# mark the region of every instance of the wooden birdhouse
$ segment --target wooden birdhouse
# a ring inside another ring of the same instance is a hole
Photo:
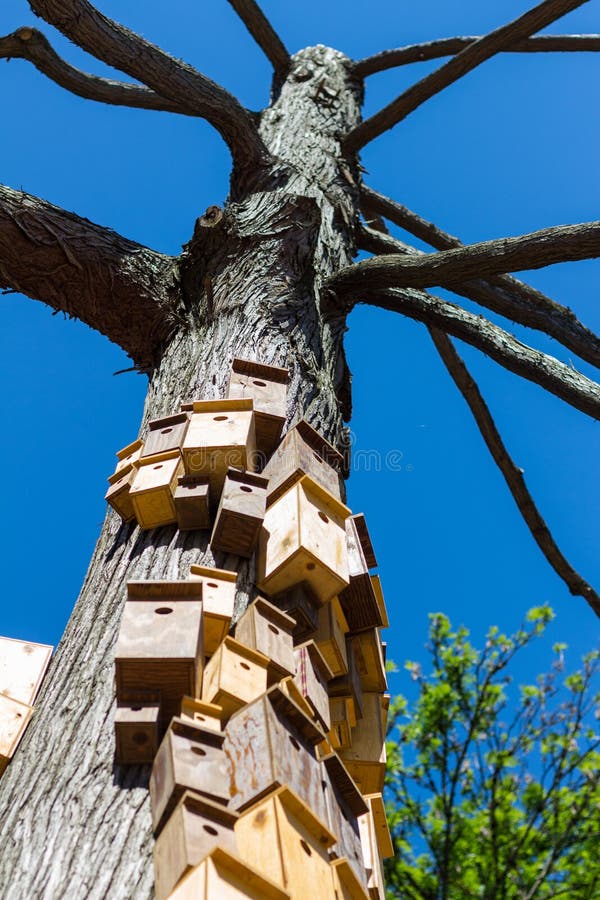
[[[32,707],[15,699],[0,694],[0,776],[10,761],[28,725],[33,712]]]
[[[266,797],[239,818],[235,828],[239,854],[241,858],[254,865],[269,878],[284,888],[294,900],[305,898],[326,898],[331,896],[331,876],[327,847],[332,843],[333,837],[325,825],[315,816],[313,811],[288,788],[284,787]]]
[[[310,477],[305,476],[268,507],[259,541],[257,587],[268,595],[275,595],[307,581],[320,603],[326,602],[349,584],[348,561],[345,536],[345,521],[351,512]]]
[[[155,842],[154,851],[155,891],[156,900],[166,900],[182,877],[200,862],[216,848],[234,854],[236,850],[234,831],[237,814],[223,806],[188,791],[183,794]]]
[[[217,494],[221,490],[228,468],[234,467],[252,472],[256,470],[256,449],[254,416],[252,399],[246,400],[223,400],[197,401],[193,403],[193,410],[182,448],[185,465],[186,474],[198,476],[202,475],[208,477]]]
[[[355,516],[351,516],[345,521],[349,571],[349,583],[339,594],[339,599],[351,632],[384,626],[384,617],[380,608],[380,600],[377,595],[375,585],[371,578],[368,565],[360,538]]]
[[[159,747],[161,731],[160,703],[158,699],[141,699],[127,703],[121,703],[117,705],[115,716],[115,743],[116,747],[115,760],[118,765],[125,765],[148,764],[152,763]]]
[[[135,520],[135,512],[131,496],[131,485],[135,476],[136,471],[132,464],[124,467],[118,472],[108,478],[109,484],[109,488],[105,496],[105,499],[117,513],[125,523]]]
[[[179,449],[165,453],[144,457],[134,464],[135,474],[131,487],[130,494],[137,521],[141,528],[149,529],[176,523],[176,512],[173,498],[178,482],[178,478],[183,472],[183,463]]]
[[[189,413],[180,412],[173,415],[150,421],[148,425],[148,429],[142,454],[142,458],[180,449],[187,430],[189,419]]]
[[[0,637],[0,694],[14,699],[31,706],[35,700],[51,658],[53,647],[46,645]]]
[[[376,574],[372,574],[370,575],[373,590],[380,613],[382,621],[382,627],[385,628],[389,627],[389,620],[385,601],[381,584],[380,576]]]
[[[293,587],[271,598],[276,606],[295,620],[295,626],[293,634],[295,644],[303,643],[314,636],[318,628],[318,610],[321,604],[308,583],[304,582]]]
[[[123,611],[119,636],[115,650],[115,664],[117,699],[121,701],[134,700],[145,694],[161,695],[162,714],[167,722],[178,713],[182,696],[187,694],[196,695],[201,689],[203,664],[202,615],[202,584],[194,581],[170,582],[147,581],[127,583],[128,598]]]
[[[372,818],[374,830],[374,834],[379,854],[382,859],[391,858],[394,856],[394,849],[386,814],[384,801],[381,793],[368,795],[365,798],[369,808]]]
[[[331,855],[339,859],[346,859],[364,889],[367,885],[367,874],[364,867],[359,822],[359,817],[368,811],[368,806],[355,783],[337,754],[333,753],[322,761],[323,782],[329,817],[328,821],[330,829],[335,836],[337,842],[330,848]]]
[[[212,568],[203,566],[193,565],[190,569],[190,580],[202,581],[203,599],[204,643],[204,652],[207,657],[211,657],[228,633],[234,609],[236,591],[237,573],[226,570]]]
[[[382,859],[379,852],[373,819],[370,809],[358,819],[364,863],[367,874],[367,885],[370,897],[376,900],[385,900],[386,894]]]
[[[330,729],[330,721],[328,683],[331,679],[331,671],[314,641],[310,641],[295,648],[294,653],[296,668],[295,683],[309,704],[316,719],[327,733]]]
[[[341,497],[340,476],[339,471],[343,461],[341,454],[321,435],[303,420],[287,432],[280,444],[264,467],[262,474],[269,477],[268,504],[272,503],[304,475],[308,475],[339,501]]]
[[[354,870],[346,858],[334,859],[331,865],[333,880],[334,897],[338,900],[370,900],[369,894],[357,876]]]
[[[233,360],[227,396],[232,399],[252,399],[254,404],[257,448],[266,461],[278,444],[286,418],[286,397],[289,376],[288,369],[265,365],[237,358]]]
[[[130,468],[140,457],[144,448],[144,442],[138,439],[115,453],[118,461],[115,470],[115,474],[116,474]]]
[[[181,719],[185,721],[192,722],[205,729],[220,733],[223,731],[225,715],[222,707],[202,701],[190,696],[183,696],[181,703]]]
[[[275,606],[260,597],[249,605],[236,624],[235,631],[236,640],[264,654],[269,659],[268,672],[268,683],[272,684],[289,675],[294,675],[296,670],[293,643],[294,620]]]
[[[252,867],[220,848],[216,848],[182,879],[168,900],[249,900],[290,900],[290,895],[273,882],[265,878]]]
[[[262,696],[233,715],[227,724],[224,751],[235,763],[235,775],[230,806],[240,811],[247,809],[259,798],[281,786],[288,785],[323,821],[327,821],[327,810],[323,796],[321,768],[315,754],[315,745],[324,738],[316,724],[276,685]]]
[[[351,635],[346,635],[346,654],[348,665],[348,672],[331,680],[328,684],[328,691],[330,698],[346,697],[351,698],[355,719],[361,718],[363,713],[363,690],[354,645],[351,639]]]
[[[329,701],[331,726],[328,736],[334,750],[344,749],[351,746],[351,730],[356,725],[355,706],[351,696],[330,697]]]
[[[179,530],[198,530],[210,528],[211,523],[210,512],[210,483],[208,477],[179,476],[173,496],[178,526]]]
[[[149,784],[154,833],[159,833],[175,805],[187,789],[218,803],[226,805],[230,800],[231,765],[223,751],[224,735],[179,718],[173,718],[155,757]]]
[[[353,779],[355,780],[363,794],[381,793],[383,789],[386,759],[385,740],[385,721],[387,708],[382,694],[375,692],[363,693],[363,717],[359,719],[352,733],[351,748],[340,750],[340,756]]]
[[[368,692],[385,692],[387,688],[387,680],[381,642],[378,629],[373,628],[351,636],[350,640],[354,650],[357,667],[363,691]]]
[[[338,600],[335,596],[330,602],[323,605],[319,610],[318,629],[314,639],[321,653],[325,659],[334,677],[346,674],[348,670],[348,664],[346,648],[346,635],[348,631],[348,625]]]
[[[222,707],[226,715],[230,715],[263,693],[267,687],[267,671],[269,660],[264,654],[243,645],[231,637],[225,637],[205,667],[203,680],[202,699],[207,702],[214,703]]]
[[[260,476],[229,467],[226,476],[210,541],[212,549],[245,557],[250,557],[255,549],[265,514],[268,479]]]

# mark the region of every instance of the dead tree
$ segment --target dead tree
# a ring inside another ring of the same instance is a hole
[[[31,10],[81,48],[137,82],[118,81],[87,74],[60,58],[41,32],[26,26],[0,39],[0,57],[24,59],[67,90],[91,100],[206,119],[222,136],[232,157],[230,196],[201,215],[180,257],[166,256],[12,187],[0,187],[0,287],[27,295],[88,324],[124,349],[138,369],[149,372],[149,388],[141,427],[193,397],[222,397],[230,359],[240,356],[290,368],[288,425],[303,415],[340,448],[350,414],[350,380],[342,346],[347,316],[357,302],[395,311],[423,323],[464,398],[536,542],[560,577],[600,615],[600,597],[562,555],[508,451],[479,388],[455,349],[453,337],[468,343],[510,371],[541,386],[586,415],[600,419],[600,386],[551,356],[521,342],[489,320],[428,292],[442,286],[510,320],[548,335],[591,365],[600,365],[600,340],[568,309],[507,273],[600,256],[600,222],[587,222],[467,246],[362,181],[359,150],[472,69],[502,51],[544,52],[600,50],[600,35],[535,36],[537,32],[586,0],[546,0],[519,18],[482,37],[460,37],[392,50],[355,62],[336,50],[317,45],[291,55],[253,0],[229,0],[274,67],[272,103],[258,115],[250,111],[220,85],[97,11],[87,0],[30,0]],[[117,768],[112,761],[113,651],[128,579],[185,577],[191,563],[213,562],[204,532],[179,533],[173,526],[149,532],[124,524],[108,513],[83,588],[47,680],[40,707],[14,763],[0,782],[0,892],[6,900],[40,897],[149,897],[152,891],[151,842],[146,770]],[[364,78],[383,69],[441,56],[449,59],[369,119],[361,120]],[[424,254],[388,235],[386,218],[433,247]],[[352,262],[359,248],[372,254],[366,261]],[[255,575],[248,565],[241,570],[248,586]],[[238,609],[247,603],[249,591],[239,591]]]

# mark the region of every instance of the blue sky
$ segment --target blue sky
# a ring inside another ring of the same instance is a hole
[[[354,414],[351,424],[357,450],[394,453],[395,467],[351,473],[348,503],[366,514],[374,540],[390,616],[389,655],[397,661],[424,656],[428,612],[442,610],[480,637],[490,624],[513,630],[530,606],[548,601],[558,612],[547,641],[529,654],[520,671],[524,679],[548,664],[551,641],[567,641],[576,657],[599,642],[600,625],[581,598],[571,598],[534,545],[472,422],[466,406],[438,360],[423,327],[392,314],[360,306],[350,317],[347,348],[354,379]],[[146,384],[137,374],[112,375],[130,364],[121,350],[79,323],[65,321],[40,304],[12,294],[0,299],[0,402],[2,411],[3,531],[0,547],[4,584],[0,634],[56,644],[75,601],[104,515],[105,478],[113,469],[115,451],[136,437]],[[600,187],[597,177],[599,54],[506,55],[488,62],[369,146],[363,154],[367,184],[392,196],[468,242],[550,226],[598,218]],[[0,180],[41,196],[161,251],[177,253],[205,207],[225,200],[230,158],[218,135],[202,121],[93,104],[68,95],[23,61],[0,65],[4,136],[0,149]],[[512,452],[567,557],[598,589],[600,582],[598,545],[600,425],[461,345]],[[309,44],[328,43],[356,58],[393,46],[440,37],[485,32],[526,11],[527,1],[475,2],[372,0],[367,6],[348,0],[306,0],[300,5],[264,1],[263,6],[291,52]],[[104,0],[101,9],[196,66],[256,110],[268,103],[270,68],[225,1],[170,0],[169,11],[157,0]],[[600,331],[597,261],[552,267],[523,277],[577,313],[590,328]],[[5,0],[0,11],[0,32],[37,23],[72,63],[101,74],[108,71],[33,18],[25,0]],[[367,83],[366,113],[378,108],[436,64],[420,64],[371,77]],[[549,29],[556,33],[598,31],[600,2],[593,0]],[[555,343],[510,325],[508,330],[593,376],[593,371]],[[405,675],[392,678],[392,689],[405,689]]]

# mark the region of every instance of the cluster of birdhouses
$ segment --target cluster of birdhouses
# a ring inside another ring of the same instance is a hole
[[[34,712],[33,706],[51,657],[53,648],[51,646],[0,637],[0,777],[9,764]]]
[[[256,595],[240,616],[235,615],[237,572],[196,564],[184,581],[130,582],[115,653],[117,708],[115,723],[116,759],[120,765],[151,764],[150,792],[155,843],[155,878],[157,899],[202,897],[349,898],[384,897],[381,861],[391,850],[382,799],[387,705],[384,647],[379,632],[388,622],[373,550],[363,515],[353,516],[341,499],[340,454],[304,421],[280,437],[285,418],[286,370],[235,360],[227,399],[186,403],[177,415],[150,424],[148,438],[121,451],[108,498],[118,511],[128,509],[143,527],[177,523],[180,528],[212,528],[211,549],[256,560]]]

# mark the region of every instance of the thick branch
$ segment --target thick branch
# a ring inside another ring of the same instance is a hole
[[[590,363],[600,367],[600,339],[582,324],[570,310],[551,300],[541,293],[509,276],[498,276],[492,284],[480,279],[452,285],[453,292],[470,299],[520,324],[537,329],[552,337]],[[380,231],[361,225],[357,234],[358,248],[377,254],[408,253],[422,256],[422,252]],[[462,246],[458,240],[457,246]]]
[[[57,54],[43,34],[36,29],[24,27],[0,39],[0,58],[12,59],[17,58],[28,60],[40,71],[60,86],[83,98],[114,105],[181,113],[188,112],[172,101],[164,98],[144,86],[116,81],[88,74],[70,65]]]
[[[494,55],[510,46],[519,40],[527,37],[590,0],[546,0],[520,17],[490,33],[467,47],[438,69],[414,85],[380,111],[359,125],[347,135],[344,144],[346,151],[356,151],[375,138],[398,123],[423,103]]]
[[[122,347],[142,369],[152,366],[160,349],[168,340],[176,323],[178,312],[175,278],[175,260],[130,241],[110,230],[97,225],[30,195],[0,185],[0,286],[18,291],[72,317],[78,318]]]
[[[405,46],[400,48],[384,51],[366,58],[357,62],[354,67],[355,74],[360,77],[366,77],[378,72],[408,64],[436,59],[459,53],[485,36],[460,36]],[[600,35],[595,34],[587,35],[544,35],[531,37],[520,40],[505,48],[504,52],[530,53],[549,52],[577,52],[600,51]]]
[[[529,530],[547,560],[572,593],[584,597],[596,614],[600,618],[600,595],[573,569],[556,544],[527,487],[521,469],[517,467],[508,452],[487,405],[476,383],[447,335],[435,328],[429,328],[430,335],[449,373],[469,406],[479,430],[493,458],[501,472]]]
[[[394,287],[419,287],[446,286],[452,289],[454,284],[480,277],[488,277],[511,271],[540,268],[557,263],[600,257],[600,221],[575,225],[557,226],[516,237],[504,238],[476,243],[455,249],[420,255],[389,255],[362,261],[339,270],[328,283],[338,294],[345,295],[355,290]]]
[[[405,315],[460,339],[480,350],[510,371],[539,385],[579,410],[596,419],[600,419],[600,386],[575,370],[550,356],[523,344],[507,332],[483,318],[422,291],[412,289],[396,290],[377,291],[369,290],[362,292],[361,301]]]
[[[229,0],[231,5],[242,20],[250,33],[272,64],[276,75],[280,78],[284,76],[289,66],[290,56],[286,48],[267,18],[255,0]]]
[[[80,47],[111,66],[125,72],[194,115],[205,118],[217,129],[229,146],[236,167],[241,170],[261,168],[269,159],[269,155],[259,135],[254,117],[231,94],[186,63],[175,59],[140,36],[103,15],[86,0],[29,0],[32,10],[50,24],[55,26]]]

